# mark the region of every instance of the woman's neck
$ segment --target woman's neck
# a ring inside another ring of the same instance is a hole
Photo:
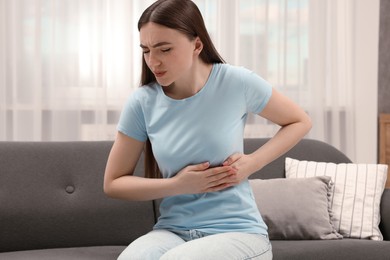
[[[180,81],[179,80],[173,83],[168,87],[164,89],[165,94],[170,97],[174,99],[184,99],[192,96],[198,93],[205,85],[208,79],[212,69],[212,64],[208,64],[200,62],[193,67],[189,74]]]

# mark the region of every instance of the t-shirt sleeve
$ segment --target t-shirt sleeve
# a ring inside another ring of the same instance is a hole
[[[259,114],[264,108],[267,104],[271,97],[272,93],[272,86],[265,80],[261,77],[255,73],[247,69],[243,69],[242,76],[243,74],[243,82],[245,89],[245,96],[247,107],[248,112]]]
[[[141,103],[139,97],[136,92],[128,98],[125,104],[120,116],[119,122],[117,126],[117,130],[122,133],[126,135],[139,141],[143,142],[147,140],[147,133],[145,123],[144,115]]]

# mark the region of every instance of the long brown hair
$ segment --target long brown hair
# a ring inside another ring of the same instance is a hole
[[[158,0],[146,9],[141,16],[138,22],[138,31],[147,23],[152,22],[181,32],[188,37],[189,40],[193,40],[198,36],[203,44],[203,49],[199,56],[203,62],[208,64],[219,63],[224,63],[223,59],[215,48],[206,28],[201,13],[195,3],[190,0]],[[152,151],[152,147],[149,139],[148,138],[145,148],[145,176],[149,178],[158,178],[162,176],[160,172]],[[142,62],[141,87],[156,81],[156,78],[147,65],[143,57]]]

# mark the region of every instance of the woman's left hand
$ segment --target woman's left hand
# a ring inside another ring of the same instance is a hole
[[[223,162],[223,166],[231,166],[235,169],[237,170],[236,179],[237,177],[237,183],[239,183],[244,180],[246,179],[253,173],[260,169],[257,165],[258,164],[254,158],[253,156],[239,153],[237,153],[230,156]]]

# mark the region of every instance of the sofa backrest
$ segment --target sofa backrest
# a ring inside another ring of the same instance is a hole
[[[132,202],[110,199],[103,192],[103,178],[106,161],[112,145],[111,140],[102,142],[0,142],[0,252],[48,248],[111,245],[126,245],[141,235],[151,230],[155,222],[154,212],[158,212],[157,208],[152,206],[158,202]],[[297,159],[341,163],[350,161],[346,156],[333,147],[323,142],[305,139],[288,152],[258,172],[252,175],[251,178],[279,178],[284,177],[284,158],[288,156]],[[381,229],[386,240],[390,240],[390,190],[385,190],[381,213],[382,217]],[[265,143],[269,139],[245,139],[245,152],[250,153]],[[135,175],[142,176],[143,172],[143,157],[135,170]]]
[[[126,245],[134,239],[147,232],[151,229],[155,221],[152,202],[129,202],[107,198],[103,191],[103,182],[104,170],[112,142],[0,142],[0,252],[46,248],[110,245]]]

